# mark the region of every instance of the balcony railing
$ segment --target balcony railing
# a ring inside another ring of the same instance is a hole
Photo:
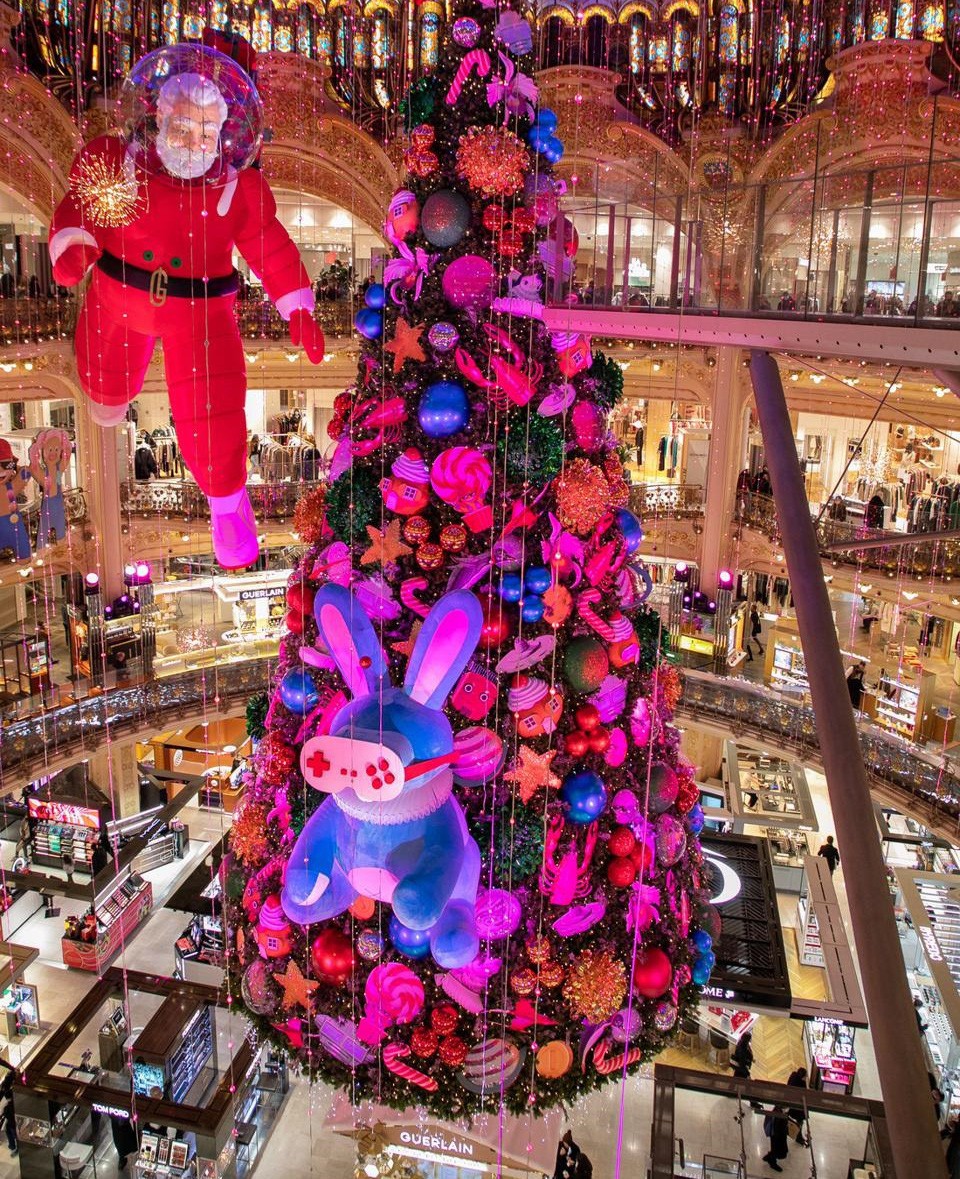
[[[684,519],[702,516],[704,508],[704,490],[702,486],[693,484],[650,483],[652,484],[632,484],[630,491],[630,509],[643,520],[649,521],[658,518]]]
[[[249,341],[261,340],[280,341],[287,339],[289,335],[288,324],[281,317],[272,303],[252,296],[238,300],[237,311],[241,333]],[[345,298],[334,301],[321,301],[316,304],[315,316],[327,337],[334,338],[349,336],[353,334],[353,317],[357,308],[350,299]]]
[[[185,520],[210,518],[208,499],[195,483],[189,480],[162,480],[147,482],[133,480],[124,482],[121,487],[121,500],[127,513],[135,515],[177,517]],[[260,520],[284,521],[291,518],[298,501],[304,493],[304,482],[286,482],[248,483],[248,491],[256,517]]]
[[[866,527],[850,521],[839,521],[824,517],[816,525],[818,541],[824,557],[840,564],[854,566],[889,574],[903,573],[923,577],[952,577],[960,574],[960,539],[925,540],[922,533],[915,533],[916,539],[902,544],[902,533]],[[779,528],[773,498],[750,493],[738,496],[736,516],[739,521],[760,530],[772,540],[779,540]],[[890,547],[861,550],[826,551],[827,545],[864,540],[882,539],[886,537],[896,538],[898,543]]]
[[[112,690],[108,693],[44,712],[5,726],[0,737],[0,790],[8,792],[52,764],[94,749],[107,737],[163,729],[195,713],[230,709],[268,688],[272,662],[258,659]],[[679,716],[693,721],[717,721],[736,734],[749,733],[793,751],[799,759],[819,763],[820,755],[816,720],[812,709],[781,699],[764,688],[738,680],[721,680],[704,673],[687,671]],[[894,737],[863,726],[860,735],[865,763],[875,785],[897,799],[899,804],[943,831],[960,832],[960,776],[946,758],[935,756]]]
[[[577,227],[581,244],[573,290],[584,305],[637,311],[694,309],[719,314],[907,324],[960,329],[960,278],[955,263],[955,244],[960,227],[960,161],[933,153],[924,158],[858,170],[841,169],[833,159],[826,124],[820,124],[812,161],[803,175],[751,184],[734,183],[730,173],[718,168],[709,188],[675,194],[654,194],[643,206],[598,199],[569,201],[564,210]],[[938,98],[930,98],[929,143],[949,137],[947,104]],[[547,297],[558,306],[570,293],[570,284],[554,274]]]
[[[716,720],[737,734],[748,733],[794,751],[799,760],[820,764],[817,722],[812,708],[781,699],[767,689],[738,680],[722,680],[701,672],[686,671],[684,693],[678,713],[692,722]],[[870,726],[860,725],[860,741],[867,770],[875,786],[894,795],[905,809],[955,836],[960,830],[960,776],[948,757],[931,754]]]
[[[0,297],[0,346],[36,343],[68,337],[72,334],[76,323],[77,299],[70,294],[60,298],[30,298],[25,295],[17,295],[13,297]]]

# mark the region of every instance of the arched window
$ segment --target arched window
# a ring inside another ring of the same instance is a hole
[[[896,8],[895,38],[908,40],[913,38],[914,24],[914,0],[900,0]]]
[[[228,23],[228,12],[226,0],[213,0],[210,6],[209,24],[213,28],[219,30],[224,30]]]
[[[285,53],[289,53],[293,51],[294,43],[294,30],[286,23],[279,23],[274,27],[273,36],[273,46],[275,51]]]
[[[370,49],[369,35],[366,26],[359,26],[354,30],[353,45],[353,60],[355,69],[363,70],[369,65]]]
[[[200,40],[206,22],[204,17],[198,13],[192,13],[183,16],[182,21],[182,35],[184,39]]]
[[[389,68],[391,56],[393,52],[391,14],[384,9],[377,9],[373,15],[372,36],[372,65],[375,70],[385,70]]]
[[[334,12],[334,56],[335,64],[342,72],[347,69],[349,58],[348,45],[349,41],[348,18],[345,10],[341,7]]]
[[[435,11],[427,11],[422,15],[420,29],[420,65],[422,70],[431,71],[436,68],[438,61],[440,34],[440,14]]]
[[[639,74],[643,73],[645,48],[647,41],[647,17],[642,13],[636,13],[630,18],[628,50],[630,69],[632,74]]]
[[[684,21],[678,19],[673,22],[672,32],[673,38],[671,61],[671,68],[674,73],[685,73],[689,70],[691,59],[691,44],[692,40],[690,30]]]
[[[721,63],[729,65],[736,65],[738,61],[739,47],[738,11],[733,4],[724,4],[720,10],[719,55]]]
[[[781,17],[777,36],[776,49],[776,61],[779,66],[787,59],[790,51],[791,29],[790,19],[788,13],[784,12]]]
[[[564,21],[558,16],[554,15],[548,18],[542,26],[542,39],[541,62],[542,68],[553,68],[563,64],[563,37]]]
[[[939,42],[943,40],[945,25],[945,16],[943,2],[926,3],[922,10],[919,22],[920,36],[927,41]]]
[[[592,16],[587,19],[584,32],[584,41],[586,64],[591,67],[602,68],[606,65],[608,24],[604,16],[598,14]]]
[[[163,38],[168,44],[178,41],[180,36],[179,19],[179,0],[164,0],[162,11]]]
[[[875,41],[887,38],[889,31],[890,21],[888,12],[884,9],[875,11],[871,16],[869,30],[869,39]]]
[[[271,11],[269,5],[262,5],[253,13],[251,36],[251,43],[254,50],[258,53],[264,53],[269,52],[272,46],[272,30]]]

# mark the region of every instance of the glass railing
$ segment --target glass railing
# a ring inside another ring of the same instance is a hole
[[[159,515],[187,519],[208,519],[210,514],[207,497],[192,480],[165,479],[152,481],[125,481],[121,486],[121,499],[126,513],[147,516]],[[250,498],[256,517],[262,521],[269,520],[282,521],[291,519],[297,503],[304,493],[306,484],[299,480],[284,482],[251,482],[247,485]]]
[[[242,705],[251,695],[268,690],[273,661],[255,659],[115,689],[5,725],[0,736],[0,790],[5,792],[70,757],[91,751],[107,738],[167,728],[195,714],[222,713]],[[800,761],[820,763],[816,718],[812,709],[780,698],[763,687],[740,680],[720,679],[702,672],[686,671],[684,693],[678,712],[679,720],[718,722],[735,735],[750,734],[794,752]],[[874,785],[897,800],[897,804],[943,833],[960,833],[960,774],[948,757],[931,754],[895,737],[861,725],[860,736],[866,767]]]
[[[689,484],[652,483],[648,484],[632,484],[630,490],[630,509],[643,520],[650,520],[656,518],[669,518],[678,519],[702,516],[704,509],[704,490],[701,485]]]
[[[816,530],[821,552],[824,558],[839,565],[849,565],[886,574],[939,578],[952,578],[960,574],[960,530],[955,539],[926,540],[922,532],[910,534],[916,538],[904,543],[903,533],[867,527],[861,523],[836,520],[825,516],[817,519]],[[751,493],[738,495],[735,517],[742,523],[760,530],[772,540],[779,540],[779,529],[774,501],[771,497]],[[881,540],[886,537],[898,542],[889,546],[858,550],[855,546],[849,549],[829,550],[828,546],[855,542],[859,540]]]
[[[735,185],[719,169],[710,186],[696,191],[654,193],[644,206],[574,198],[564,208],[578,230],[580,245],[574,279],[553,273],[547,294],[550,302],[561,303],[573,293],[583,305],[669,312],[688,309],[721,314],[851,319],[960,328],[960,196],[960,161],[935,155],[856,171],[844,168],[828,155],[828,132],[822,122],[813,161],[801,176]],[[931,97],[930,144],[948,134],[948,103]]]

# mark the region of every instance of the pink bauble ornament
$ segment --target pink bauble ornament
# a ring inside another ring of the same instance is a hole
[[[673,973],[671,961],[662,950],[654,948],[649,950],[642,950],[637,954],[634,971],[634,990],[644,998],[657,999],[666,992],[670,985]]]
[[[478,935],[485,940],[500,940],[512,934],[519,926],[522,916],[522,907],[520,901],[511,893],[503,889],[494,888],[482,891],[478,894],[476,905],[476,924]]]
[[[656,824],[656,839],[657,859],[660,864],[666,867],[670,867],[678,861],[683,854],[686,846],[686,836],[685,829],[681,821],[672,815],[664,814],[659,817]]]
[[[444,296],[451,305],[459,309],[469,311],[480,311],[489,306],[493,298],[496,280],[495,270],[490,262],[478,255],[468,254],[456,259],[449,264],[443,274],[442,287]]]
[[[453,768],[454,779],[462,785],[473,786],[491,780],[502,766],[504,755],[504,741],[492,730],[482,725],[461,730],[454,737],[454,751],[457,758]]]

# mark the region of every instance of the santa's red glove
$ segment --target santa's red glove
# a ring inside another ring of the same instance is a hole
[[[302,346],[311,362],[317,364],[322,361],[325,349],[325,343],[323,331],[313,317],[311,312],[301,308],[294,311],[290,316],[289,325],[291,342],[296,346]]]
[[[59,257],[53,267],[53,274],[56,282],[60,285],[67,287],[72,287],[80,283],[91,266],[95,264],[101,256],[102,252],[99,248],[85,244],[76,244],[68,247]]]

